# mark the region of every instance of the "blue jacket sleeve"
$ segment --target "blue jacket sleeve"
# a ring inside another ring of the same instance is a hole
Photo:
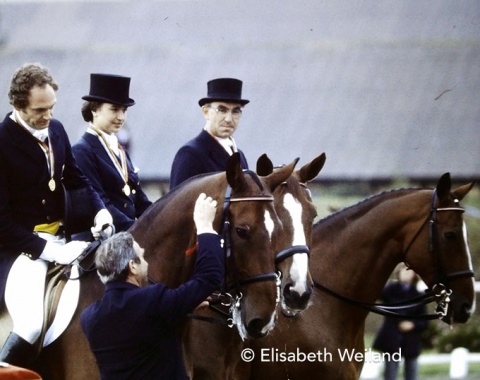
[[[172,323],[183,317],[190,312],[204,300],[214,291],[219,289],[222,283],[224,275],[224,265],[223,252],[219,236],[215,234],[206,233],[198,236],[198,246],[196,262],[194,272],[190,280],[176,289],[160,288],[162,292],[158,311],[161,317],[167,322]]]

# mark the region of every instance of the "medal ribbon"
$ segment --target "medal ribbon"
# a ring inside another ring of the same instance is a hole
[[[18,111],[14,110],[13,114],[15,122],[19,125],[33,137],[37,142],[44,153],[46,160],[48,171],[49,169],[50,179],[49,186],[53,179],[54,182],[54,157],[53,150],[51,144],[50,139],[48,139],[48,144],[34,136],[25,126],[26,124],[24,120],[18,115]],[[54,191],[55,187],[53,185],[53,190],[50,191]]]
[[[116,154],[110,147],[108,143],[103,135],[101,131],[94,127],[93,124],[90,124],[90,129],[99,137],[100,141],[106,150],[115,167],[124,181],[126,186],[128,186],[128,169],[126,157],[126,153],[125,152],[120,144],[118,144],[119,149],[120,161]]]

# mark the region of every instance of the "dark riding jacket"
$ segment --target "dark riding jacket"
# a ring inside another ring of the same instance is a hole
[[[420,305],[403,311],[405,315],[404,319],[385,317],[384,321],[374,341],[373,347],[379,351],[393,354],[401,351],[402,356],[409,358],[417,357],[421,354],[422,343],[421,334],[426,329],[428,324],[426,320],[415,319],[410,316],[425,314],[426,310],[425,306],[421,304]],[[388,284],[384,289],[381,296],[382,301],[387,304],[394,304],[418,297],[421,293],[417,290],[415,286],[405,285],[397,281]],[[399,330],[398,325],[403,320],[409,320],[413,322],[415,326],[413,330],[404,333]]]
[[[112,216],[116,231],[126,231],[134,222],[151,204],[141,187],[139,177],[127,152],[128,184],[131,190],[130,194],[126,195],[122,190],[125,184],[124,180],[117,170],[114,164],[97,136],[90,133],[85,133],[79,141],[73,145],[72,149],[79,166],[92,184],[94,189],[100,196],[106,207]]]
[[[51,191],[48,185],[50,176],[45,155],[36,139],[25,129],[11,119],[9,113],[0,125],[0,275],[0,298],[3,297],[5,279],[12,263],[21,252],[28,253],[34,259],[39,258],[47,242],[32,231],[36,225],[51,223],[65,218],[65,204],[63,184],[67,190],[85,188],[97,212],[105,206],[77,165],[71,151],[70,143],[66,132],[63,126],[58,120],[52,119],[49,126],[49,140],[52,147],[54,158],[54,178],[56,185],[55,190]]]
[[[85,309],[81,316],[81,324],[97,362],[102,380],[147,379],[183,380],[188,379],[184,368],[182,351],[178,333],[178,325],[185,317],[189,313],[216,289],[220,288],[224,273],[223,252],[220,245],[220,236],[209,233],[198,235],[198,248],[194,273],[189,281],[175,289],[170,289],[163,283],[141,287],[125,282],[115,282],[107,283],[103,298]]]
[[[188,142],[180,148],[176,154],[171,168],[170,181],[170,189],[172,189],[184,181],[190,178],[200,174],[225,171],[227,162],[229,155],[218,141],[203,129],[196,137]],[[239,150],[240,158],[240,164],[243,169],[248,169],[248,164],[245,156],[243,152]]]

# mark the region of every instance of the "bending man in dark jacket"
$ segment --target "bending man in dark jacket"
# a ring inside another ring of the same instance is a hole
[[[194,218],[198,236],[198,246],[195,270],[190,280],[176,289],[170,289],[164,284],[148,285],[147,275],[148,265],[144,258],[143,250],[128,232],[120,232],[104,242],[97,252],[96,262],[99,276],[106,285],[104,297],[86,309],[81,316],[81,324],[94,354],[103,380],[140,379],[188,379],[184,367],[181,347],[178,337],[177,325],[182,319],[221,285],[224,273],[223,254],[220,243],[220,238],[212,228],[217,202],[201,193],[195,205]]]

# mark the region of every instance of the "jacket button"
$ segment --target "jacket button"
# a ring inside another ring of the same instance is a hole
[[[124,208],[128,208],[128,204],[126,202],[124,205]]]
[[[46,204],[46,200],[44,199],[43,198],[41,202],[44,206]]]

